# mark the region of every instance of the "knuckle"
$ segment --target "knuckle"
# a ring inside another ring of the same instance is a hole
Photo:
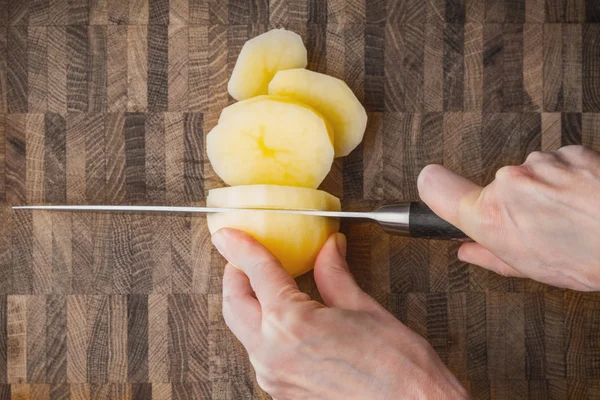
[[[263,307],[263,323],[268,326],[273,325],[280,325],[281,321],[283,320],[286,313],[280,306],[273,305],[268,307],[266,306]]]
[[[562,157],[566,163],[574,165],[587,165],[590,163],[597,163],[600,158],[600,154],[593,150],[581,145],[569,145],[561,148],[555,152]]]
[[[553,152],[535,151],[528,155],[525,162],[525,164],[548,161],[546,162],[554,161],[558,158],[556,154]]]
[[[496,174],[496,181],[503,191],[512,190],[515,188],[521,188],[528,185],[532,185],[536,183],[536,175],[535,168],[529,165],[524,164],[520,165],[513,165],[505,166],[499,169]]]
[[[495,177],[497,181],[502,182],[507,180],[511,180],[515,179],[520,178],[525,174],[524,168],[522,166],[512,165],[501,167],[501,168],[497,170]]]
[[[543,159],[547,157],[547,154],[543,152],[539,151],[536,151],[532,152],[527,156],[526,161],[535,161]]]
[[[273,307],[263,311],[263,329],[266,334],[277,341],[285,343],[297,343],[302,341],[303,333],[304,329],[303,328],[306,323],[306,318],[295,310],[285,309],[282,307]]]
[[[348,276],[352,277],[352,275],[349,270],[342,265],[336,264],[329,264],[326,268],[326,270],[330,273],[334,275]]]
[[[277,293],[277,298],[288,301],[292,301],[296,300],[301,301],[309,300],[311,298],[307,294],[302,292],[294,285],[290,283],[291,284],[285,284],[281,286]]]
[[[435,357],[435,351],[430,344],[426,339],[419,335],[419,337],[415,339],[414,354],[419,360],[429,360]]]
[[[274,269],[282,269],[281,265],[278,260],[277,260],[273,258],[268,258],[258,261],[252,268],[252,269],[262,271],[271,271]]]
[[[584,146],[580,145],[567,145],[557,150],[557,152],[564,154],[564,155],[577,156],[581,155],[581,154],[586,152],[587,150]]]

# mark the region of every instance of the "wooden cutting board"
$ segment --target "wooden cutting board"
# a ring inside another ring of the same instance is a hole
[[[382,202],[417,198],[416,178],[422,166],[439,162],[481,184],[490,182],[499,166],[522,162],[529,152],[582,143],[600,151],[600,3],[596,0],[349,0],[89,0],[0,0],[0,365],[0,399],[122,399],[237,399],[266,398],[255,382],[247,356],[222,321],[220,292],[223,260],[212,250],[204,218],[31,212],[10,212],[9,205],[41,203],[100,203],[203,204],[207,190],[221,185],[205,156],[204,136],[214,125],[222,108],[233,101],[226,93],[227,80],[244,41],[273,27],[285,27],[302,34],[309,53],[309,68],[345,79],[369,111],[369,124],[363,144],[348,157],[337,161],[323,188],[343,198],[346,209],[366,207]],[[600,398],[600,295],[566,291],[525,280],[504,278],[456,260],[456,244],[389,237],[370,225],[344,226],[349,242],[348,262],[362,287],[413,329],[423,335],[476,398]],[[318,298],[311,274],[299,278],[300,287]]]

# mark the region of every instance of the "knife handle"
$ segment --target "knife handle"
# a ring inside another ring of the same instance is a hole
[[[415,238],[421,238],[447,240],[468,240],[469,238],[462,231],[438,216],[425,204],[421,202],[409,202],[382,206],[374,212],[376,220],[387,233],[395,235],[408,236]]]

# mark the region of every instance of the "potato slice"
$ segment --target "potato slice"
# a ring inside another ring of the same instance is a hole
[[[316,109],[332,124],[334,132],[335,157],[347,156],[361,142],[366,128],[367,116],[365,109],[344,81],[333,77],[304,69],[291,69],[277,72],[269,85],[269,94],[291,97]]]
[[[300,36],[294,32],[283,29],[274,29],[247,41],[241,50],[228,83],[228,91],[235,100],[241,100],[267,93],[269,83],[277,71],[293,68],[304,68],[307,64],[307,51]]]
[[[207,222],[211,234],[225,227],[242,230],[255,238],[279,259],[286,270],[294,277],[304,274],[313,268],[318,253],[329,236],[339,230],[339,220],[330,218],[295,215],[278,214],[263,212],[239,212],[216,213],[207,215]],[[339,211],[341,208],[339,199],[323,191],[305,188],[269,185],[253,185],[222,188],[210,190],[207,199],[207,207],[243,208],[307,209]]]
[[[207,153],[215,172],[229,185],[271,184],[314,188],[318,187],[329,171],[333,162],[334,152],[327,125],[322,116],[308,106],[265,96],[261,100],[251,99],[232,105],[235,109],[228,118],[221,118],[218,124],[207,136]]]

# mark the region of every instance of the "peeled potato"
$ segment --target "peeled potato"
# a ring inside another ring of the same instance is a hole
[[[274,29],[247,41],[240,52],[230,79],[228,83],[228,91],[235,100],[241,100],[267,93],[269,83],[277,71],[294,68],[304,68],[307,64],[307,51],[300,36],[293,32],[282,29]]]
[[[335,157],[347,156],[361,142],[366,128],[367,116],[365,109],[345,82],[336,78],[304,69],[289,69],[285,71],[278,71],[269,85],[268,91],[270,95],[277,95],[291,97],[316,109],[332,124],[334,132]]]
[[[224,227],[241,230],[251,235],[262,244],[280,260],[284,268],[294,277],[304,274],[313,268],[317,255],[329,236],[339,230],[339,220],[330,218],[295,215],[278,214],[265,212],[240,212],[217,213],[207,215],[208,228],[212,234]],[[209,191],[207,202],[208,207],[243,208],[304,209],[337,211],[341,209],[339,199],[323,191],[305,188],[268,185],[251,185],[214,189]]]
[[[309,106],[265,96],[261,100],[251,99],[229,106],[235,109],[229,117],[220,119],[219,123],[207,136],[207,153],[214,170],[223,181],[232,186],[239,185],[269,184],[317,188],[329,171],[333,162],[334,152],[328,127],[322,116]]]

